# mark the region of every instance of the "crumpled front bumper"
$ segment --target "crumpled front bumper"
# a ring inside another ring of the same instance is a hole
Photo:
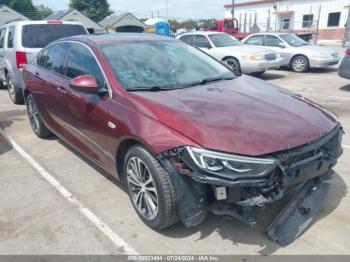
[[[183,148],[179,148],[160,154],[158,157],[169,174],[174,185],[178,199],[178,208],[182,222],[188,227],[197,225],[204,220],[208,211],[212,212],[219,215],[229,215],[249,224],[252,225],[256,223],[255,215],[251,210],[255,207],[260,207],[278,200],[285,196],[287,192],[298,187],[306,184],[310,181],[322,181],[321,177],[329,172],[330,169],[336,164],[337,160],[342,153],[341,143],[343,131],[342,127],[339,125],[327,135],[316,141],[300,147],[280,152],[274,153],[273,157],[279,159],[279,165],[272,171],[263,177],[259,176],[255,177],[233,176],[229,177],[218,174],[205,172],[201,170],[192,162],[191,158]],[[215,196],[214,192],[218,187],[226,189],[225,198],[218,200]]]

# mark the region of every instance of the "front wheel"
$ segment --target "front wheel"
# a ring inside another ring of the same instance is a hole
[[[51,131],[46,127],[39,114],[37,106],[32,95],[30,93],[26,99],[27,111],[31,127],[34,132],[37,136],[41,138],[45,138],[51,135],[52,135]]]
[[[129,196],[136,211],[145,224],[154,229],[162,229],[170,226],[178,221],[178,215],[176,203],[176,194],[170,178],[168,174],[155,157],[142,146],[140,145],[135,145],[128,150],[125,160],[124,167]]]
[[[236,73],[236,74],[241,75],[242,73],[239,61],[237,59],[233,58],[227,58],[222,61],[230,68],[230,69]]]
[[[291,62],[291,67],[294,72],[302,73],[307,71],[309,68],[309,63],[308,59],[304,56],[297,56],[293,58]]]

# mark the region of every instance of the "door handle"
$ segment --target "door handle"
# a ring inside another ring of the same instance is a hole
[[[59,88],[58,86],[57,91],[63,94],[66,94],[67,93],[65,89],[66,88],[60,87]]]

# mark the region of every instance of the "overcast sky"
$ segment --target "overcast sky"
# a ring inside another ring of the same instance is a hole
[[[228,4],[232,0],[168,0],[169,17],[189,19],[190,18],[198,19],[199,18],[224,18],[224,4]],[[161,16],[166,16],[166,0],[109,0],[110,6],[113,11],[127,11],[133,13],[138,17],[149,17],[152,11],[156,17],[158,8]],[[68,4],[69,0],[33,0],[34,5],[44,4],[55,10],[60,10],[68,8]]]

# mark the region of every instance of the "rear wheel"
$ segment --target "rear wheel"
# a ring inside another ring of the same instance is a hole
[[[308,59],[304,56],[297,56],[293,58],[291,62],[291,67],[294,72],[302,73],[307,71],[309,68],[309,63]]]
[[[30,123],[32,129],[37,136],[41,138],[45,138],[51,135],[52,135],[51,131],[46,127],[41,118],[39,114],[37,106],[32,95],[30,94],[29,94],[26,100],[27,110]]]
[[[178,214],[176,204],[176,196],[175,191],[168,174],[153,155],[140,145],[135,145],[129,149],[126,156],[124,165],[125,175],[128,187],[129,196],[136,211],[145,224],[154,229],[162,229],[170,226],[178,221]]]
[[[0,78],[0,89],[4,89],[5,87],[4,83]]]
[[[10,97],[14,104],[23,104],[24,101],[22,91],[21,89],[16,87],[12,78],[9,74],[8,74],[6,78],[7,87]]]
[[[242,74],[240,64],[238,60],[234,58],[227,58],[223,60],[231,69],[233,71],[239,75],[241,75]]]

